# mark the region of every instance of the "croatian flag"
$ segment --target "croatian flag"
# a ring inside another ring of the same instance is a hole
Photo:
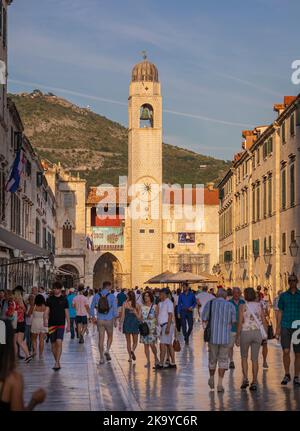
[[[17,151],[15,159],[13,164],[12,167],[9,179],[6,185],[6,191],[13,193],[15,193],[18,189],[20,184],[21,176],[25,163],[26,159],[24,153],[21,149]]]

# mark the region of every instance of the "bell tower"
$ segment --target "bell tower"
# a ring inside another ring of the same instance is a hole
[[[133,67],[129,91],[128,113],[129,117],[128,152],[128,178],[129,194],[131,201],[130,206],[131,228],[131,279],[132,287],[138,286],[142,287],[149,278],[162,272],[162,200],[161,195],[162,173],[162,99],[156,66],[148,61],[145,54],[143,60]]]

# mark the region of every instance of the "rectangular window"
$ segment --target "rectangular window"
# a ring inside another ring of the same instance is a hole
[[[260,187],[258,184],[256,192],[256,219],[259,220],[260,220]]]
[[[40,222],[38,218],[36,218],[36,244],[39,245],[40,245]]]
[[[268,249],[270,253],[272,249],[272,236],[269,236],[268,239]]]
[[[272,176],[269,176],[268,181],[268,214],[271,215],[272,215]]]
[[[5,210],[6,206],[5,201],[6,197],[5,178],[5,174],[3,170],[1,170],[0,173],[0,223],[5,220]]]
[[[286,135],[285,126],[285,122],[283,122],[281,128],[281,140],[282,144],[285,144],[286,142]]]
[[[252,221],[255,222],[256,218],[256,213],[255,196],[255,187],[253,187],[252,192]]]
[[[286,170],[284,169],[281,174],[281,208],[284,209],[286,208]]]
[[[290,206],[294,206],[295,204],[295,166],[293,163],[290,167]]]
[[[267,239],[268,238],[264,237],[264,243],[263,250],[264,248],[264,253],[266,253],[267,249]]]
[[[296,126],[300,126],[300,106],[298,106],[296,112]]]
[[[267,183],[266,179],[264,179],[263,184],[263,216],[266,217],[267,215]]]
[[[287,253],[286,252],[286,233],[282,233],[281,248],[283,254]]]
[[[140,232],[141,233],[145,233],[145,229],[140,229],[139,233]]]
[[[271,136],[268,141],[268,155],[272,153],[273,151],[273,139]]]
[[[46,249],[47,249],[47,238],[46,229],[47,228],[43,227],[43,248]]]
[[[18,235],[20,235],[21,231],[21,207],[20,200],[16,194],[12,192],[11,197],[11,231],[17,234]]]
[[[7,39],[7,12],[5,8],[2,9],[3,17],[3,47],[6,47]]]
[[[149,229],[149,233],[153,234],[155,232],[154,229]]]
[[[293,136],[295,135],[295,116],[293,112],[290,117],[290,135]]]
[[[253,253],[254,257],[258,257],[260,253],[260,248],[259,239],[255,240],[253,240]]]
[[[291,232],[291,242],[295,241],[296,236],[295,238],[295,232],[293,229]]]
[[[264,160],[267,156],[267,149],[268,143],[266,140],[263,144],[263,158]]]
[[[258,148],[257,151],[257,165],[261,164],[260,163],[260,148]]]

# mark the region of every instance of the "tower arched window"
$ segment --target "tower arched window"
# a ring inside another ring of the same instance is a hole
[[[69,220],[66,220],[63,226],[62,231],[62,244],[63,248],[72,248],[72,232],[73,228],[72,225]]]
[[[140,109],[140,128],[152,128],[154,127],[153,120],[154,116],[153,115],[153,107],[149,104],[143,104]]]

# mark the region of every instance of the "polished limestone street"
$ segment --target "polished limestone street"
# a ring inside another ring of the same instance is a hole
[[[32,391],[41,386],[47,391],[47,399],[36,410],[53,410],[76,411],[103,410],[107,411],[118,410],[136,411],[141,410],[200,410],[204,411],[256,410],[289,411],[300,410],[300,388],[296,388],[290,383],[286,386],[279,385],[284,374],[281,362],[281,349],[276,340],[269,342],[268,369],[264,370],[260,367],[259,376],[259,387],[257,393],[239,389],[242,378],[239,357],[239,349],[235,346],[235,357],[236,369],[228,371],[224,379],[225,394],[220,394],[208,388],[207,349],[203,342],[203,332],[199,324],[195,324],[193,336],[189,346],[185,346],[181,340],[182,350],[176,357],[178,370],[167,370],[157,371],[143,367],[146,363],[142,345],[138,346],[136,363],[131,365],[128,361],[125,338],[119,331],[115,330],[111,362],[99,366],[99,354],[97,350],[97,332],[92,329],[86,339],[85,344],[80,344],[75,340],[70,340],[69,333],[65,337],[62,359],[62,369],[58,372],[52,371],[53,361],[48,343],[46,346],[44,360],[35,359],[29,364],[20,363],[19,369],[23,372],[25,384],[25,397],[27,402]],[[263,358],[260,355],[260,366]]]

